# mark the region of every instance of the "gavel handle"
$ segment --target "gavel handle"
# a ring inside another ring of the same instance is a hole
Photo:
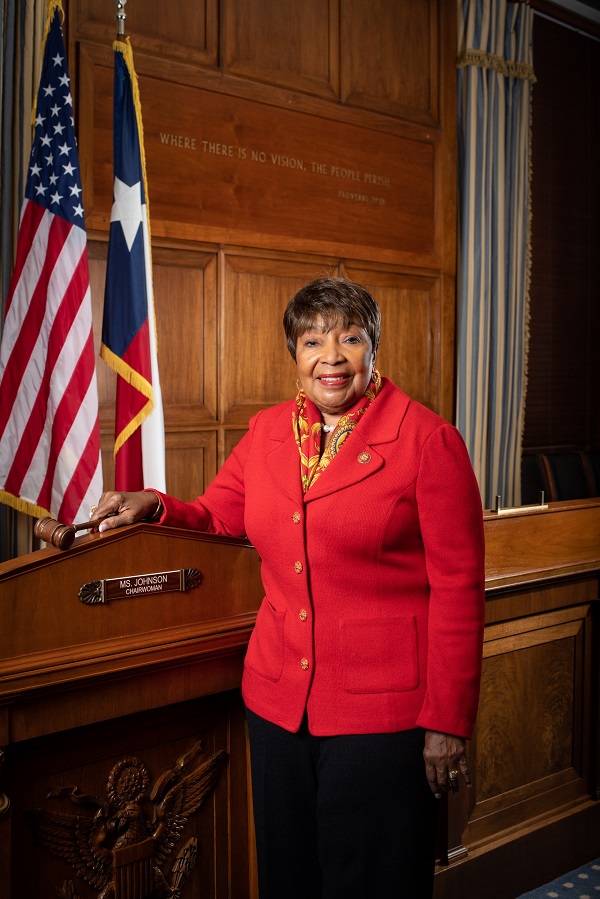
[[[103,519],[110,516],[102,516],[104,517],[90,521],[79,523],[74,524],[71,526],[75,531],[89,529],[95,527],[97,527]]]

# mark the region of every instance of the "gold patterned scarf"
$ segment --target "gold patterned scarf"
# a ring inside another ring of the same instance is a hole
[[[374,369],[369,385],[360,400],[347,412],[341,416],[327,446],[321,455],[322,422],[320,412],[312,401],[305,394],[300,388],[296,398],[297,411],[292,412],[292,421],[294,433],[300,456],[302,489],[304,494],[330,463],[343,445],[361,417],[379,393],[381,386],[381,376],[377,369]]]

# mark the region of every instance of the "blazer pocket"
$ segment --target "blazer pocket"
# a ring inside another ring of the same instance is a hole
[[[341,621],[341,640],[344,688],[347,693],[362,693],[404,692],[416,689],[419,683],[418,643],[416,621],[414,617],[390,619],[358,619]]]
[[[245,661],[245,665],[261,676],[275,682],[279,680],[282,674],[284,657],[284,627],[285,611],[276,611],[265,597],[258,612],[255,626],[249,642]]]

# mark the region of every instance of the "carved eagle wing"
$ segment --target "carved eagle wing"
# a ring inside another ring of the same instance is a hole
[[[79,877],[95,889],[102,889],[110,880],[112,869],[111,853],[102,847],[106,825],[103,817],[75,816],[49,812],[43,809],[36,809],[29,813],[34,839],[54,855],[69,862]]]
[[[196,812],[215,785],[221,764],[228,755],[224,750],[220,750],[188,774],[182,774],[175,784],[164,792],[163,798],[156,803],[153,824],[153,835],[155,840],[157,861],[162,864],[172,852],[179,840],[187,819]],[[178,775],[175,769],[161,777],[153,792],[154,799],[160,784],[168,786]]]

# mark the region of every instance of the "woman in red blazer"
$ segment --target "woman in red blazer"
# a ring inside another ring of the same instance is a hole
[[[265,594],[245,660],[242,690],[248,713],[261,899],[380,899],[429,897],[432,892],[437,805],[441,794],[471,780],[464,747],[476,717],[481,666],[484,600],[484,556],[482,511],[477,485],[462,438],[452,425],[414,401],[374,369],[381,324],[377,305],[365,288],[343,279],[318,279],[298,291],[283,316],[287,342],[298,369],[298,397],[259,413],[203,496],[190,504],[153,491],[134,494],[104,493],[96,514],[103,530],[144,518],[220,534],[247,535],[261,556]]]

